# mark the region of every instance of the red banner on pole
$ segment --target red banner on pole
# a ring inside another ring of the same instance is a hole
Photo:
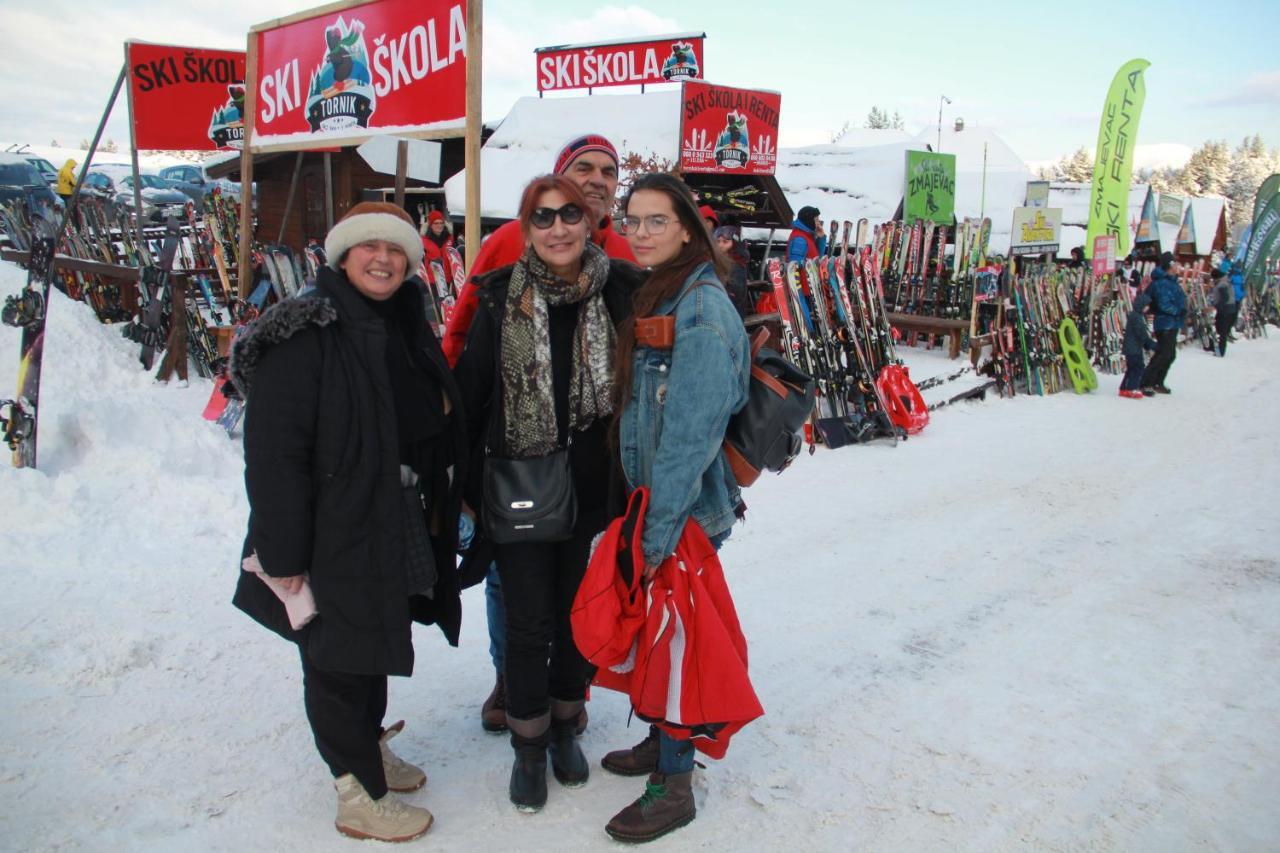
[[[703,59],[704,33],[688,33],[648,38],[641,41],[611,42],[538,48],[535,52],[538,90],[542,92],[570,89],[680,82],[685,80],[705,78]]]
[[[243,137],[243,113],[246,52],[127,42],[127,57],[136,147],[141,150],[214,150],[240,147]]]
[[[317,140],[341,144],[381,134],[404,134],[461,125],[466,113],[466,41],[465,4],[454,0],[376,0],[253,32],[258,41],[255,74],[257,101],[251,145],[255,150],[272,144]]]
[[[777,143],[781,96],[778,92],[740,89],[695,81],[683,85],[682,101],[680,169],[685,172],[703,173],[769,175],[774,173],[777,160]]]

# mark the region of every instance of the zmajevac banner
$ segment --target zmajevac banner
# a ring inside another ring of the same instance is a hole
[[[1123,257],[1129,253],[1128,214],[1128,198],[1132,172],[1134,150],[1142,107],[1145,100],[1145,85],[1143,74],[1150,63],[1144,59],[1134,59],[1122,66],[1115,76],[1108,92],[1101,118],[1096,151],[1085,250],[1091,253],[1095,237],[1101,234],[1114,234],[1117,238],[1119,255]]]
[[[956,160],[954,154],[907,150],[906,157],[904,208],[903,221],[908,224],[920,219],[950,226],[954,217]]]

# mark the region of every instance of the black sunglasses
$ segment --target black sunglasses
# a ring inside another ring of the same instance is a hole
[[[539,207],[532,211],[529,218],[531,225],[541,230],[552,228],[557,215],[565,225],[575,225],[582,220],[584,213],[582,209],[575,204],[570,203],[558,208]]]

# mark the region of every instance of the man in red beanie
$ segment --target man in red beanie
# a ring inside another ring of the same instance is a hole
[[[604,136],[587,134],[572,139],[561,148],[554,165],[554,173],[568,177],[582,189],[591,208],[594,224],[590,238],[611,258],[636,261],[627,240],[613,230],[611,215],[617,188],[619,159],[615,148]],[[465,347],[468,332],[478,304],[474,279],[490,271],[516,262],[525,251],[525,239],[517,219],[500,226],[481,246],[467,280],[458,296],[442,342],[444,353],[451,366],[455,365]],[[501,587],[497,572],[491,564],[486,577],[486,611],[490,641],[490,653],[496,672],[495,686],[482,706],[481,721],[485,731],[498,732],[506,730],[505,687],[503,672],[505,649],[505,617]],[[579,732],[585,725],[585,708],[579,722]]]
[[[634,256],[626,239],[613,230],[611,214],[617,190],[619,159],[615,148],[606,138],[597,134],[588,134],[574,138],[563,147],[555,160],[554,173],[568,177],[582,189],[592,207],[595,220],[591,238],[609,257],[635,261]],[[467,336],[477,305],[473,280],[490,271],[517,261],[525,250],[525,241],[518,221],[514,220],[503,225],[491,234],[480,248],[465,285],[459,294],[442,343],[445,354],[451,365],[455,365],[465,346]]]

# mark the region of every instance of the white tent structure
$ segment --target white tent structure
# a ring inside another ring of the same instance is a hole
[[[778,180],[795,209],[808,204],[821,210],[823,219],[852,220],[866,218],[873,223],[888,221],[897,209],[904,192],[906,151],[937,147],[937,128],[929,128],[913,138],[892,138],[856,136],[853,140],[873,142],[866,146],[846,145],[846,137],[837,145],[821,145],[779,150]],[[956,154],[956,218],[987,216],[992,219],[991,252],[1004,253],[1009,248],[1013,209],[1023,203],[1027,181],[1034,179],[1025,163],[991,128],[969,127],[962,130],[943,129],[941,152]]]

